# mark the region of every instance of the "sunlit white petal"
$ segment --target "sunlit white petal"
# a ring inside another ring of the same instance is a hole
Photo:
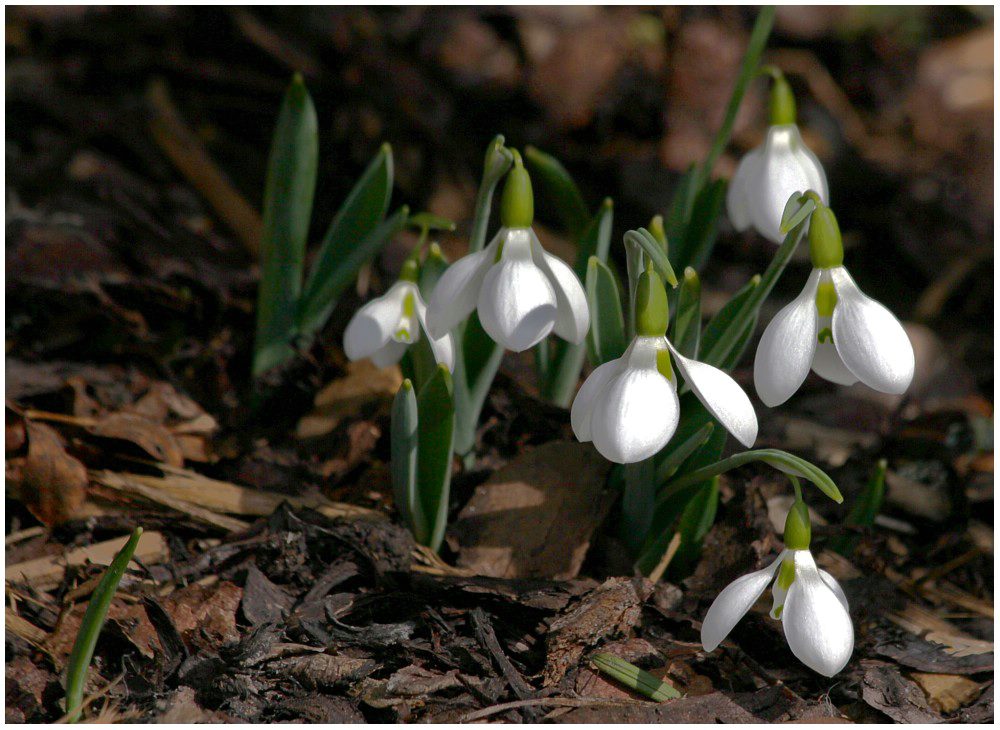
[[[483,280],[478,299],[478,313],[484,329],[494,341],[508,349],[518,352],[526,350],[541,341],[553,328],[557,312],[556,297],[547,278],[531,259],[529,238],[525,237],[508,237],[504,244],[500,261],[490,268]]]
[[[426,318],[426,313],[427,309],[418,291],[416,299],[416,315],[423,330],[428,336],[428,340],[436,361],[440,364],[444,364],[450,371],[454,371],[454,344],[453,335],[449,332],[443,336],[438,338],[431,337],[427,329]]]
[[[758,424],[754,409],[748,397],[741,387],[727,374],[721,370],[710,365],[684,357],[667,341],[668,345],[678,368],[692,390],[702,403],[717,420],[746,447],[751,447],[756,440],[758,429]]]
[[[738,165],[728,187],[726,201],[728,217],[737,231],[744,231],[752,225],[752,214],[750,208],[750,186],[754,184],[759,177],[759,166],[762,153],[762,148],[756,148],[745,155]]]
[[[845,365],[859,380],[877,391],[900,395],[906,390],[913,378],[915,362],[912,345],[898,319],[884,306],[863,294],[842,266],[830,271],[838,299],[832,316],[832,327],[834,343]]]
[[[591,424],[593,411],[598,398],[604,391],[611,379],[620,372],[623,366],[622,359],[618,358],[598,366],[586,379],[575,397],[571,409],[571,424],[574,434],[579,441],[586,442],[591,440]]]
[[[784,402],[796,392],[807,376],[812,364],[817,342],[817,315],[815,299],[821,273],[815,269],[810,276],[801,294],[781,310],[768,325],[763,334],[757,350],[754,365],[754,382],[758,395],[767,406],[774,407]]]
[[[756,179],[748,182],[749,206],[754,226],[763,236],[779,244],[785,237],[780,231],[781,217],[789,197],[799,191],[814,190],[824,202],[828,204],[828,189],[826,177],[822,167],[815,155],[807,148],[796,124],[770,126],[761,154],[761,158],[754,170]]]
[[[706,651],[713,651],[728,635],[735,626],[757,601],[774,577],[784,553],[781,554],[772,564],[761,570],[740,577],[730,584],[716,597],[702,623],[701,641]]]
[[[476,308],[482,283],[488,271],[493,264],[500,241],[507,231],[502,228],[488,246],[481,251],[467,255],[457,260],[446,269],[436,283],[427,306],[426,318],[428,331],[433,338],[439,338],[449,332],[469,315]]]
[[[557,316],[553,331],[558,336],[572,343],[581,343],[585,337],[590,325],[590,315],[586,295],[580,281],[572,269],[560,259],[544,251],[534,232],[527,228],[531,238],[532,259],[546,275],[555,293],[557,304]]]
[[[380,349],[370,355],[370,358],[375,365],[380,368],[384,368],[399,362],[409,346],[408,343],[395,340],[390,340]]]
[[[853,650],[854,639],[853,626],[848,613],[837,594],[820,575],[808,550],[794,551],[795,565],[795,579],[786,596],[782,617],[784,632],[790,649],[797,658],[815,671],[829,677],[837,673],[847,664]]]

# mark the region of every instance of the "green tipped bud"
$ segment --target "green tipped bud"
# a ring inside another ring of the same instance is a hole
[[[419,279],[420,267],[418,262],[414,256],[409,256],[404,262],[399,278],[399,280],[416,283]]]
[[[639,277],[636,288],[635,303],[635,312],[636,332],[639,336],[650,337],[657,337],[664,336],[669,320],[669,308],[667,296],[662,280],[650,264],[647,268]]]
[[[823,269],[839,267],[843,264],[843,247],[841,234],[835,215],[829,207],[819,204],[810,219],[809,236],[810,255],[814,267]]]
[[[534,211],[534,204],[531,180],[518,151],[511,149],[515,163],[507,175],[502,195],[500,206],[501,222],[503,226],[510,228],[524,228],[532,226]]]
[[[784,538],[785,548],[792,550],[805,550],[809,548],[811,540],[811,523],[806,504],[800,499],[796,499],[791,508],[785,521]]]
[[[797,115],[796,102],[791,87],[780,70],[775,68],[768,70],[773,80],[769,101],[769,121],[772,126],[779,125],[796,124]]]

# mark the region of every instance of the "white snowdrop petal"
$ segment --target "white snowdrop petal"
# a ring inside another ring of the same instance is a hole
[[[382,296],[372,300],[360,308],[351,319],[344,333],[344,351],[349,360],[354,361],[372,356],[386,345],[393,337],[402,316],[402,302],[407,290],[403,282],[397,282]]]
[[[678,352],[668,340],[667,342],[675,363],[694,393],[714,417],[741,443],[749,449],[757,438],[758,424],[754,409],[748,397],[741,387],[727,374],[721,370],[705,363],[686,358]]]
[[[598,366],[586,379],[574,399],[571,409],[571,424],[574,434],[579,441],[586,442],[591,440],[591,423],[593,411],[598,398],[602,395],[610,380],[621,371],[622,365],[621,359],[615,359]]]
[[[845,365],[833,343],[832,336],[826,341],[818,342],[811,369],[820,376],[831,382],[842,385],[850,385],[855,383],[859,380]],[[824,329],[828,328],[832,331],[832,319],[828,317],[818,317],[818,332],[822,333]]]
[[[837,580],[829,573],[822,569],[818,569],[820,576],[827,585],[834,593],[842,605],[845,611],[849,611],[849,607],[847,599],[842,588]]]
[[[449,266],[437,281],[427,306],[426,323],[428,333],[435,338],[439,338],[449,332],[472,313],[476,307],[482,283],[495,258],[500,239],[505,233],[505,229],[501,229],[491,243],[481,251],[464,256]]]
[[[377,367],[382,368],[398,363],[409,346],[408,343],[390,340],[381,348],[370,355],[370,358]]]
[[[528,244],[509,240],[505,244],[501,260],[488,271],[483,281],[478,300],[479,317],[484,329],[490,337],[507,349],[520,352],[530,348],[547,336],[554,326],[557,311],[555,294],[545,275],[531,260]]]
[[[853,651],[854,633],[849,614],[837,593],[827,584],[818,571],[812,558],[808,551],[795,551],[796,575],[786,597],[782,617],[782,622],[786,639],[793,654],[808,667],[825,676],[831,677],[840,671],[848,662]]]
[[[759,171],[759,165],[762,152],[761,148],[757,148],[746,154],[740,162],[728,186],[726,200],[727,214],[736,231],[744,231],[752,225],[752,216],[749,192],[750,187],[758,179]]]
[[[590,324],[590,314],[585,292],[578,278],[570,266],[557,257],[545,252],[533,231],[530,231],[532,258],[548,278],[556,297],[557,307],[557,316],[553,330],[556,335],[574,344],[582,342],[588,332]]]
[[[713,651],[720,644],[760,597],[780,566],[780,562],[785,553],[781,554],[771,565],[763,569],[740,577],[730,584],[716,597],[702,623],[701,640],[705,651]]]
[[[756,179],[748,184],[750,206],[754,227],[765,237],[776,243],[781,243],[785,236],[780,232],[781,217],[788,199],[793,194],[800,191],[813,190],[820,196],[824,203],[828,203],[828,189],[825,174],[816,156],[805,146],[797,125],[792,124],[770,126],[756,171]]]
[[[846,367],[862,382],[877,391],[893,394],[902,394],[912,381],[915,365],[914,352],[908,336],[897,318],[884,306],[863,294],[843,266],[830,271],[838,299],[832,317],[832,331],[835,346]]]
[[[621,373],[611,379],[602,394],[598,396],[591,416],[591,436],[595,446],[604,457],[616,463],[634,463],[654,455],[668,442],[676,429],[679,416],[679,404],[674,385],[654,368],[624,368]]]
[[[426,334],[436,361],[440,364],[444,364],[450,371],[454,371],[454,339],[450,331],[441,337],[437,338],[430,336],[427,326],[427,308],[418,290],[417,289],[415,300],[416,315],[420,325],[420,329]]]
[[[754,383],[758,395],[767,406],[774,407],[784,402],[796,392],[807,376],[813,361],[817,340],[817,316],[815,299],[821,272],[815,269],[810,276],[801,294],[781,310],[768,325],[763,334],[756,353],[754,365]]]

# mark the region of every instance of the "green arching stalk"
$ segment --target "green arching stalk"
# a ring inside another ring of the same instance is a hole
[[[758,72],[761,57],[773,26],[775,15],[775,6],[763,6],[760,11],[754,25],[740,71],[727,107],[723,123],[715,137],[711,148],[700,170],[698,190],[702,183],[710,178],[711,172],[730,140],[734,124],[748,85]]]
[[[141,527],[136,527],[125,545],[116,555],[94,591],[86,610],[68,661],[66,693],[66,710],[69,722],[76,722],[80,715],[86,676],[104,623],[112,600],[128,564],[131,560],[143,531]]]
[[[482,250],[485,244],[490,211],[492,204],[492,199],[497,185],[513,164],[513,155],[504,145],[504,135],[497,135],[491,143],[485,156],[483,177],[477,194],[470,236],[469,252],[474,253]]]

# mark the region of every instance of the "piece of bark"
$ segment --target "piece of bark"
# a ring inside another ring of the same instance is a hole
[[[647,724],[678,723],[756,723],[761,721],[722,692],[715,692],[711,694],[694,697],[687,697],[663,703],[654,703],[580,707],[558,717],[557,723],[643,723]]]
[[[241,603],[243,615],[253,626],[266,623],[276,623],[285,618],[294,603],[294,599],[273,583],[255,566],[252,562],[248,567]]]
[[[452,532],[458,539],[458,565],[480,575],[507,578],[541,578],[570,579],[577,575],[587,552],[593,532],[601,524],[615,497],[606,487],[606,478],[610,465],[588,444],[557,441],[546,444],[525,453],[492,475],[488,481],[477,488],[473,497],[460,513]]]
[[[923,722],[928,723],[942,723],[942,718],[930,708],[922,691],[916,683],[902,676],[897,666],[886,663],[864,659],[861,664],[863,670],[862,695],[864,702],[898,722],[905,723]]]
[[[603,639],[623,635],[634,627],[641,617],[641,605],[652,594],[653,586],[647,579],[610,578],[586,596],[574,607],[552,622],[547,639],[547,658],[544,673],[543,686],[550,686],[559,682],[570,668],[578,662],[586,650]]]

